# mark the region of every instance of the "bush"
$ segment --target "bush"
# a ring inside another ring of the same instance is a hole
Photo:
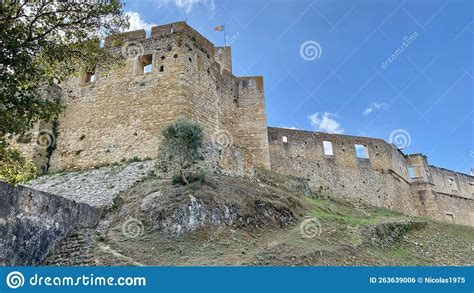
[[[161,139],[160,152],[161,160],[160,160],[167,170],[175,170],[176,174],[174,175],[173,182],[188,185],[195,175],[191,175],[190,170],[195,166],[198,161],[203,160],[203,157],[201,153],[203,144],[204,133],[201,125],[195,122],[182,118],[178,118],[176,121],[164,127],[161,133]]]
[[[37,169],[35,165],[31,162],[27,160],[21,154],[18,150],[9,148],[0,148],[0,180],[2,180],[13,185],[20,183],[26,182],[30,180],[35,178],[37,173]]]

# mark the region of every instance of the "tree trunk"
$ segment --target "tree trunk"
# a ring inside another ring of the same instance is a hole
[[[188,185],[189,183],[189,182],[186,177],[183,171],[184,170],[180,170],[180,172],[181,180],[185,183],[183,184]]]

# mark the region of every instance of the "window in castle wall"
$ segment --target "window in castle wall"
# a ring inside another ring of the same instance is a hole
[[[159,71],[160,72],[164,72],[164,67],[165,66],[161,65]]]
[[[369,156],[367,147],[363,145],[357,144],[355,144],[356,156],[357,158],[364,159],[369,159]]]
[[[423,177],[421,171],[420,172],[420,167],[417,167],[409,166],[409,174],[410,178],[414,179],[418,178],[422,178]]]
[[[146,55],[140,56],[137,61],[137,74],[142,74],[151,73],[153,70],[153,56],[152,54],[148,54]]]
[[[282,136],[282,139],[283,143],[287,143],[288,141],[288,140],[287,136]]]
[[[97,77],[95,71],[95,69],[91,70],[93,71],[88,72],[84,72],[82,78],[82,84],[86,84],[95,82]]]
[[[328,141],[323,141],[324,154],[327,156],[334,156],[333,147],[332,142]]]
[[[144,68],[144,73],[149,73],[153,71],[153,67],[152,64],[148,64],[150,65],[146,65]]]
[[[447,222],[455,224],[453,223],[455,223],[454,219],[454,215],[451,213],[446,213],[445,218]]]
[[[454,178],[450,177],[448,179],[449,186],[452,191],[456,191],[458,190],[457,185],[457,184]]]

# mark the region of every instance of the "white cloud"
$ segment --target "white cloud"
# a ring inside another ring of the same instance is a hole
[[[285,129],[298,130],[299,130],[299,129],[293,126],[291,127],[282,127]]]
[[[341,123],[337,122],[335,118],[338,118],[335,114],[327,112],[321,113],[318,112],[313,114],[308,117],[310,120],[311,125],[316,129],[314,130],[325,132],[339,134],[341,134],[345,131],[342,127]]]
[[[215,5],[214,0],[159,0],[160,4],[173,4],[177,7],[183,9],[184,9],[187,14],[191,12],[194,6],[199,5],[204,5],[208,6],[211,10],[215,10]]]
[[[371,114],[374,111],[380,109],[386,110],[388,108],[388,104],[384,103],[381,103],[376,102],[372,103],[367,107],[363,113],[363,115],[367,116]]]
[[[131,31],[135,30],[144,29],[149,32],[153,26],[157,26],[157,24],[153,23],[148,23],[146,20],[142,19],[142,18],[138,12],[130,11],[125,13],[127,17],[128,15],[129,19],[130,26],[128,30]]]

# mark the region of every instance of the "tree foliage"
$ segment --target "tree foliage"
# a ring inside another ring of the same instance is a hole
[[[50,88],[60,86],[67,78],[84,70],[90,71],[95,68],[101,72],[105,72],[122,61],[122,56],[100,46],[99,39],[122,31],[128,27],[128,22],[122,11],[122,4],[118,1],[57,1],[49,0],[27,1],[0,1],[0,161],[4,169],[3,164],[15,162],[21,164],[20,154],[8,149],[6,134],[15,135],[24,134],[38,120],[49,121],[57,117],[61,110],[60,101],[47,93]],[[9,166],[10,171],[19,169],[14,166]]]
[[[98,65],[107,68],[116,63],[117,56],[100,46],[99,37],[119,32],[127,26],[127,20],[123,14],[121,4],[117,1],[80,1],[68,1],[62,2],[50,0],[38,1],[1,1],[0,7],[0,137],[8,133],[20,134],[29,129],[35,121],[40,119],[48,121],[56,116],[61,109],[56,100],[43,97],[45,87],[61,83],[66,78],[80,69],[90,70]]]
[[[21,154],[18,150],[12,149],[4,149],[0,151],[5,153],[0,156],[0,179],[14,185],[23,182],[33,179],[36,175],[37,170],[35,166],[32,162],[27,161]]]
[[[189,171],[198,161],[203,159],[201,152],[203,145],[203,140],[204,136],[203,127],[199,124],[183,118],[178,118],[176,121],[164,127],[161,133],[161,142],[160,153],[163,157],[165,163],[169,169],[176,171],[183,184],[189,184]]]

